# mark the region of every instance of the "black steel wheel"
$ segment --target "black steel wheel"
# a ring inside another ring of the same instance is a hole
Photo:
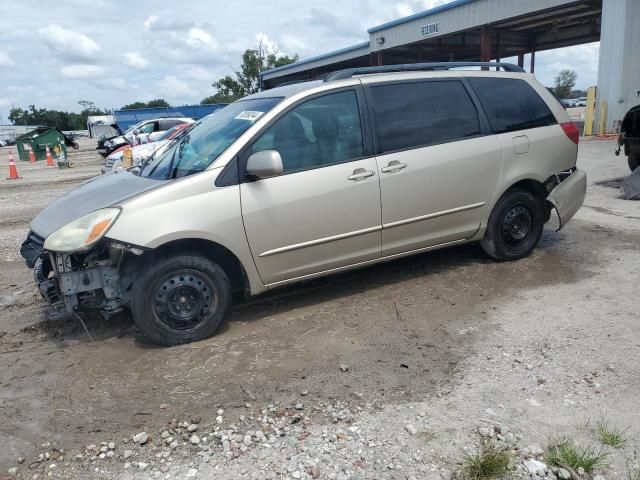
[[[131,307],[134,320],[141,330],[157,343],[168,346],[192,342],[206,338],[216,330],[223,320],[231,298],[229,281],[223,269],[208,259],[197,255],[180,255],[158,260],[135,281],[132,293]]]
[[[528,256],[537,244],[540,238],[545,220],[545,214],[542,201],[530,192],[522,190],[509,190],[497,202],[490,216],[485,234],[481,244],[486,253],[494,259],[503,261],[516,260]]]

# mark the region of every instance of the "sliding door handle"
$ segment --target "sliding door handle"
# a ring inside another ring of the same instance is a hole
[[[389,162],[387,166],[382,168],[381,171],[384,173],[388,173],[401,170],[407,167],[407,164],[396,160],[393,160]]]

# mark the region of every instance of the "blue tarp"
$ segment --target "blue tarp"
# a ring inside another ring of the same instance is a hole
[[[145,108],[130,110],[118,110],[113,113],[117,125],[124,131],[133,125],[141,121],[165,117],[189,117],[195,120],[202,118],[227,105],[228,104],[209,104],[207,105],[198,105],[175,107]]]

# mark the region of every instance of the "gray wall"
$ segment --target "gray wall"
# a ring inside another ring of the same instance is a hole
[[[597,132],[600,116],[600,102],[605,100],[608,104],[608,111],[606,128],[608,132],[613,132],[616,126],[616,122],[621,121],[624,115],[631,107],[640,104],[640,97],[638,93],[640,89],[640,0],[603,0],[598,80],[598,93],[595,132]]]

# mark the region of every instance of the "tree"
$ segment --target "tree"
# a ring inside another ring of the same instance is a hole
[[[31,104],[26,110],[19,107],[11,108],[8,118],[15,125],[51,126],[56,127],[62,130],[81,130],[86,128],[87,117],[91,114],[94,115],[108,114],[109,112],[97,108],[93,102],[83,101],[78,102],[83,108],[81,113],[68,112],[38,108]]]
[[[169,103],[163,99],[155,99],[148,102],[147,103],[146,107],[149,108],[161,108],[170,107]]]
[[[163,99],[155,99],[148,102],[143,102],[137,101],[126,105],[121,108],[123,110],[128,110],[146,108],[159,108],[170,107],[169,103]]]
[[[554,92],[558,98],[568,98],[570,94],[576,83],[577,78],[577,74],[574,70],[562,69],[556,77],[555,80]]]
[[[245,96],[255,93],[259,90],[259,73],[266,70],[290,64],[295,62],[299,59],[297,54],[291,57],[284,55],[279,55],[279,51],[277,47],[269,48],[262,39],[256,48],[245,50],[242,56],[242,63],[239,69],[234,71],[234,75],[227,75],[212,84],[213,87],[217,89],[217,93],[214,95],[202,100],[202,104],[206,99],[208,103],[228,103]]]

